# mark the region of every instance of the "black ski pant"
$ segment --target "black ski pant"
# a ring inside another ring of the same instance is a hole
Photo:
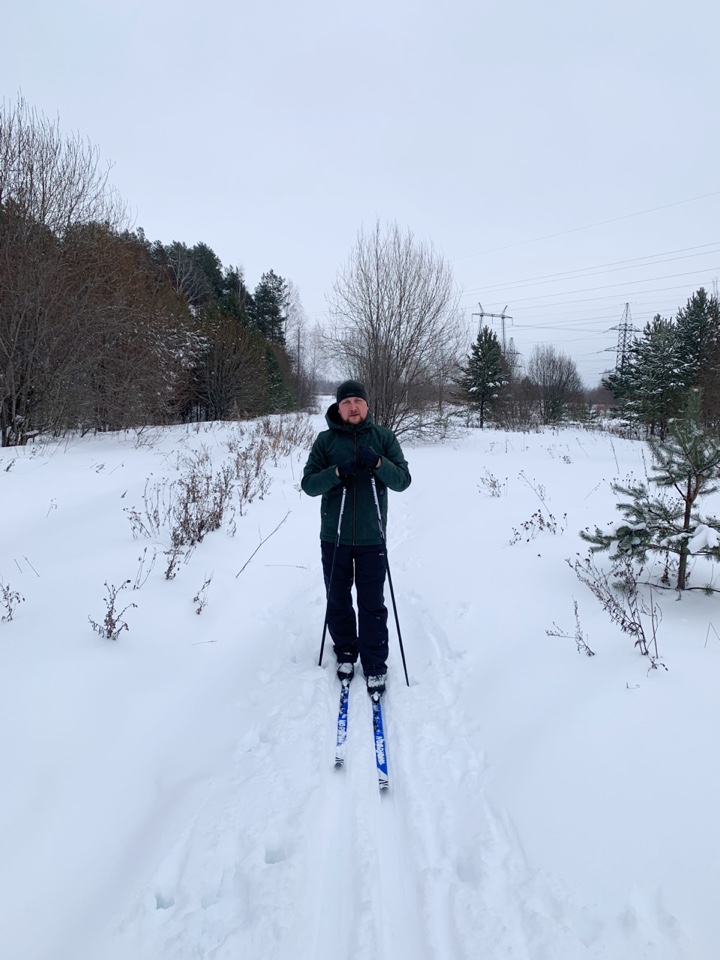
[[[388,645],[387,609],[384,603],[384,585],[387,569],[386,551],[383,545],[354,546],[321,541],[323,570],[328,599],[327,622],[338,662],[356,662],[359,656],[365,676],[386,674],[387,669]],[[353,582],[357,593],[357,622],[352,595]],[[335,564],[330,583],[334,552]]]

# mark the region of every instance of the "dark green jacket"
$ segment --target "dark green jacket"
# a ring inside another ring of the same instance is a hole
[[[411,477],[398,440],[390,429],[374,424],[370,412],[363,423],[355,425],[345,423],[341,420],[336,402],[327,410],[326,419],[328,429],[320,433],[315,441],[305,467],[301,484],[303,491],[311,496],[322,496],[320,538],[324,541],[336,542],[343,485],[335,472],[335,467],[343,461],[356,459],[360,446],[371,446],[382,458],[381,466],[374,471],[384,533],[387,519],[387,488],[399,492],[410,486]],[[354,477],[349,480],[343,515],[340,542],[344,544],[366,545],[382,543],[371,483],[371,469],[361,466]]]

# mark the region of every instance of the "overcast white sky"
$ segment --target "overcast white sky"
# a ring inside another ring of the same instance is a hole
[[[638,328],[656,312],[671,316],[696,288],[720,278],[720,58],[720,4],[715,0],[522,0],[410,0],[230,2],[226,0],[126,0],[121,4],[89,0],[29,1],[3,9],[0,48],[0,95],[13,101],[20,90],[30,104],[90,139],[114,165],[112,179],[150,240],[207,242],[226,265],[241,265],[251,290],[268,268],[295,282],[311,320],[325,316],[326,296],[362,225],[393,220],[433,244],[451,261],[469,321],[479,308],[512,316],[506,330],[525,360],[535,342],[554,343],[573,356],[590,386],[614,363],[615,331],[627,301]],[[530,279],[573,273],[573,277],[531,285]]]

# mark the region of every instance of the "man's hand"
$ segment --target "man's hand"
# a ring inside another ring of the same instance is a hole
[[[359,448],[358,455],[358,463],[361,465],[376,469],[381,465],[381,459],[379,454],[370,446],[364,446],[364,445]]]
[[[344,482],[348,481],[356,473],[358,465],[356,461],[352,459],[344,461],[336,466],[336,475]]]

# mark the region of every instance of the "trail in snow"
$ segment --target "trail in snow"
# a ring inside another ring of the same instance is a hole
[[[477,901],[483,898],[483,877],[497,885],[497,875],[488,874],[478,830],[492,821],[482,795],[482,765],[455,714],[451,680],[444,675],[446,654],[431,627],[412,626],[422,631],[433,661],[432,686],[415,682],[408,690],[397,676],[384,701],[391,783],[387,796],[378,791],[372,734],[371,705],[360,677],[351,685],[347,764],[338,771],[332,765],[338,690],[331,666],[323,670],[295,663],[286,654],[298,642],[297,609],[308,601],[306,584],[273,628],[274,635],[287,638],[273,650],[274,666],[261,676],[250,699],[236,705],[238,743],[229,776],[204,785],[204,799],[151,874],[118,929],[116,958],[131,949],[137,960],[177,957],[183,944],[193,944],[193,956],[221,960],[243,953],[284,958],[322,960],[340,955],[357,960],[405,957],[457,960],[472,956],[475,942],[488,942],[488,928],[480,929]],[[512,881],[501,883],[504,897]],[[309,588],[320,601],[317,585]]]
[[[216,960],[252,955],[294,960],[413,958],[417,960],[472,960],[480,944],[489,956],[533,957],[539,938],[536,914],[522,903],[530,881],[515,842],[489,808],[482,792],[483,764],[463,731],[465,720],[458,715],[447,645],[427,610],[418,609],[410,619],[417,654],[429,653],[432,683],[394,684],[384,700],[392,786],[387,796],[379,793],[375,769],[370,702],[359,678],[351,687],[347,764],[339,771],[332,765],[338,686],[331,667],[322,670],[287,661],[282,644],[274,650],[274,667],[261,676],[250,699],[237,705],[238,744],[229,776],[205,785],[202,801],[146,882],[117,931],[116,946],[107,957],[162,960],[185,955]],[[289,606],[273,633],[287,638],[285,648],[297,643],[296,613],[306,588]]]
[[[378,792],[372,737],[371,707],[360,676],[351,686],[346,766],[338,771],[332,765],[339,686],[334,677],[332,652],[326,653],[325,670],[312,666],[316,645],[308,640],[314,611],[321,613],[324,602],[318,568],[304,574],[301,589],[285,598],[282,610],[267,611],[264,645],[270,654],[250,695],[236,705],[237,746],[228,776],[205,785],[205,797],[143,887],[117,931],[115,951],[102,960],[171,960],[186,956],[203,960],[235,960],[239,956],[260,956],[285,960],[468,960],[501,958],[571,960],[602,956],[609,936],[606,926],[557,884],[530,871],[513,827],[489,805],[484,792],[485,763],[477,748],[483,737],[463,713],[457,691],[462,687],[464,662],[420,592],[404,589],[403,625],[412,651],[410,689],[404,686],[397,648],[393,646],[392,681],[384,701],[391,784],[388,795]],[[410,507],[398,508],[393,561],[416,575],[425,562],[417,554]],[[655,957],[638,916],[635,957]],[[633,933],[630,923],[618,925],[625,945]],[[460,613],[470,614],[476,605],[469,599]]]
[[[85,960],[231,960],[247,956],[288,960],[502,960],[618,960],[709,960],[713,953],[689,947],[674,899],[653,878],[625,889],[617,866],[604,860],[604,846],[643,837],[625,812],[605,818],[602,797],[585,789],[581,777],[612,769],[628,735],[670,707],[675,725],[683,722],[703,676],[705,709],[714,695],[712,651],[671,674],[673,683],[644,689],[630,704],[625,681],[646,671],[632,650],[607,648],[589,667],[542,633],[569,598],[564,543],[552,538],[509,548],[510,532],[537,507],[527,483],[515,482],[515,500],[482,501],[474,479],[478,462],[516,473],[533,456],[526,475],[552,490],[565,489],[572,451],[541,461],[543,437],[488,442],[475,434],[456,446],[412,451],[413,486],[392,502],[391,565],[412,682],[405,687],[392,617],[390,679],[384,706],[391,787],[386,797],[377,790],[370,705],[361,677],[352,682],[346,768],[333,768],[339,687],[328,650],[323,670],[316,666],[324,604],[317,538],[317,506],[298,494],[296,466],[279,466],[273,496],[257,506],[257,535],[268,534],[290,510],[287,521],[238,580],[236,573],[255,545],[247,519],[239,537],[209,536],[171,584],[155,575],[138,595],[131,633],[115,645],[101,644],[87,628],[57,632],[52,610],[75,626],[97,609],[102,577],[133,574],[138,552],[121,511],[166,452],[142,450],[132,476],[122,473],[128,450],[103,452],[104,439],[89,444],[108,469],[98,473],[83,444],[58,465],[67,473],[67,493],[29,462],[26,475],[2,474],[11,491],[33,487],[27,530],[53,534],[27,546],[22,519],[12,518],[12,556],[31,558],[43,579],[25,572],[27,633],[4,631],[4,764],[14,772],[2,809],[14,868],[2,870],[2,927],[12,939],[11,960],[43,960],[50,955]],[[588,872],[602,870],[622,888],[615,899],[596,900],[543,868],[543,830],[562,845],[567,822],[586,816],[590,832],[565,844],[565,870],[588,857]],[[647,798],[645,780],[632,780],[639,753],[652,747],[640,738],[623,754],[624,792],[608,779],[602,786],[610,797]],[[596,464],[575,479],[574,526],[588,521],[588,498],[600,496]],[[28,890],[48,905],[48,929],[30,931],[26,921]],[[191,597],[212,570],[212,601],[200,619],[193,612]],[[199,437],[167,435],[168,445],[222,442],[222,430]],[[583,435],[583,446],[614,464],[615,450]],[[506,807],[510,797],[523,818],[518,830]],[[689,783],[699,783],[694,762],[682,767]],[[581,800],[580,814],[565,801],[567,791]],[[610,722],[622,714],[622,731],[615,737]],[[69,530],[78,531],[78,542],[66,551]],[[91,584],[93,592],[73,593],[75,583]],[[712,818],[704,813],[703,836],[712,830]],[[577,723],[579,746],[565,733]],[[691,876],[692,857],[681,864]],[[597,634],[608,635],[598,616]]]

